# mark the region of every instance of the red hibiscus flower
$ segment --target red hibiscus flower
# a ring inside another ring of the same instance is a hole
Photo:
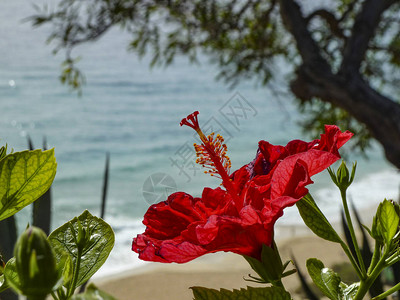
[[[220,177],[224,188],[205,188],[200,199],[182,192],[171,194],[166,201],[150,206],[144,217],[145,232],[133,239],[132,250],[138,253],[140,259],[149,261],[185,263],[205,254],[220,251],[228,251],[260,259],[262,245],[271,246],[273,241],[274,225],[277,219],[283,215],[283,209],[294,204],[309,192],[305,186],[312,183],[310,177],[324,170],[340,158],[338,149],[351,138],[352,132],[341,132],[337,126],[325,125],[325,132],[320,139],[309,142],[297,140],[291,141],[285,146],[275,146],[265,141],[260,141],[255,160],[229,175],[230,161],[226,154],[226,147],[221,136],[212,134],[207,137],[201,131],[197,120],[198,111],[182,120],[181,125],[186,125],[196,130],[202,141],[202,145],[195,145],[198,163],[209,169],[207,173]]]

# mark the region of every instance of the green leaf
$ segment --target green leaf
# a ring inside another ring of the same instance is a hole
[[[61,256],[60,257],[58,252],[56,256],[57,258],[57,267],[58,277],[61,278],[62,284],[63,285],[67,287],[69,286],[72,281],[73,276],[74,266],[71,257],[67,252],[63,252]]]
[[[2,146],[0,149],[0,160],[1,160],[7,156],[7,144],[6,146]]]
[[[15,258],[11,258],[7,263],[5,268],[4,271],[6,282],[12,289],[19,293],[21,293],[21,282],[19,278],[16,266]]]
[[[274,242],[273,248],[265,245],[263,245],[262,250],[261,257],[261,261],[255,258],[243,255],[246,260],[250,265],[255,272],[262,278],[265,283],[274,283],[281,280],[283,274],[284,268],[276,245]]]
[[[355,296],[356,295],[359,288],[360,283],[359,282],[350,285],[344,288],[343,289],[343,300],[353,300]]]
[[[395,208],[391,202],[385,199],[380,205],[377,212],[379,221],[381,226],[381,233],[387,244],[390,244],[398,229],[399,221],[399,217],[397,213],[396,212]]]
[[[52,245],[55,251],[58,263],[63,259],[66,251],[70,256],[75,269],[79,255],[81,260],[79,270],[77,283],[75,287],[82,285],[85,282],[100,268],[106,260],[114,245],[114,233],[111,227],[103,220],[92,215],[86,210],[79,216],[66,223],[52,232],[48,238]]]
[[[100,290],[93,284],[89,284],[86,290],[83,294],[79,294],[72,297],[71,300],[117,300],[114,297]]]
[[[8,155],[0,161],[0,221],[11,216],[37,199],[48,190],[52,183],[56,173],[56,161],[54,155],[54,149],[45,151],[39,150],[17,152]]]
[[[235,289],[232,291],[224,289],[219,290],[206,288],[202,287],[191,287],[194,295],[194,300],[258,300],[263,300],[267,299],[280,300],[291,300],[291,295],[282,288],[273,286],[272,287],[258,288],[251,287],[243,288],[239,290]]]
[[[5,281],[5,276],[4,274],[0,276],[0,293],[4,291],[9,288],[9,286],[6,280]]]
[[[330,299],[337,300],[341,299],[342,295],[341,282],[339,275],[329,268],[325,268],[324,264],[320,260],[313,258],[307,259],[307,266],[308,272],[313,281],[324,294]]]
[[[309,193],[299,201],[296,204],[302,218],[306,225],[318,236],[326,240],[338,243],[341,243],[341,239],[332,226],[318,207],[313,199]]]

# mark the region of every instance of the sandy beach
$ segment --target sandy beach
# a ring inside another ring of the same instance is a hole
[[[192,299],[192,293],[189,287],[194,286],[202,286],[210,288],[223,288],[230,289],[251,286],[261,286],[244,280],[250,274],[255,275],[242,256],[230,253],[221,252],[204,256],[185,264],[171,264],[151,263],[139,268],[109,277],[93,280],[98,287],[121,300],[139,300],[156,299],[160,300],[181,299]],[[315,257],[323,261],[326,267],[346,261],[347,257],[343,253],[339,245],[319,239],[304,227],[300,232],[293,237],[287,237],[277,242],[283,261],[289,260],[294,255],[301,271],[306,274],[305,261],[311,257]],[[295,294],[299,291],[300,283],[298,277],[294,274],[284,279],[285,287],[292,293],[293,299],[304,299],[301,295]]]

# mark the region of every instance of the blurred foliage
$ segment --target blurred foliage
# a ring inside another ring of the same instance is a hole
[[[71,52],[77,45],[97,40],[113,27],[118,26],[132,35],[129,48],[140,56],[151,55],[151,66],[165,66],[170,65],[178,53],[187,56],[191,62],[198,62],[199,54],[206,54],[220,69],[218,78],[233,86],[243,79],[255,79],[264,86],[279,75],[276,70],[282,69],[282,61],[288,68],[288,81],[296,78],[299,67],[307,67],[305,60],[308,50],[300,44],[295,32],[296,26],[287,26],[285,18],[291,18],[282,6],[288,6],[288,0],[249,0],[245,1],[207,0],[63,0],[52,10],[47,6],[38,8],[37,14],[29,18],[33,25],[51,24],[51,32],[48,39],[55,44],[55,54],[61,49],[66,49],[66,56],[61,77],[62,82],[79,91],[85,80],[80,70],[76,67]],[[300,26],[306,25],[307,33],[316,45],[319,53],[333,74],[340,74],[345,68],[343,58],[353,50],[346,47],[350,40],[359,36],[368,41],[368,48],[350,54],[360,61],[357,67],[368,84],[379,93],[383,92],[396,96],[400,79],[400,16],[399,12],[400,2],[393,0],[384,0],[380,9],[374,9],[374,0],[363,1],[359,0],[312,1],[308,0],[293,4],[301,16],[292,22],[301,22]],[[306,132],[313,134],[320,131],[322,124],[333,123],[357,133],[355,147],[363,151],[370,146],[371,134],[365,124],[361,124],[349,113],[328,102],[334,103],[327,97],[321,101],[312,96],[300,101],[300,109],[307,117],[302,124]],[[303,97],[291,89],[297,98]],[[366,16],[366,20],[357,22]]]

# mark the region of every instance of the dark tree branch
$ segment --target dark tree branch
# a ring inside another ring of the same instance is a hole
[[[359,71],[362,61],[363,61],[370,42],[374,36],[375,31],[381,19],[383,12],[398,0],[366,0],[363,4],[362,8],[355,20],[351,35],[348,40],[345,47],[340,72],[347,73],[351,73],[354,75]]]
[[[291,90],[301,100],[306,101],[316,97],[324,101],[329,102],[348,111],[360,122],[366,124],[372,135],[384,146],[387,159],[400,168],[400,106],[388,98],[380,94],[370,87],[359,75],[358,68],[350,73],[333,74],[329,65],[321,56],[319,48],[307,28],[307,21],[301,14],[300,7],[292,0],[280,0],[282,18],[287,29],[293,36],[296,42],[297,48],[302,58],[302,64],[297,71],[297,78],[291,84]],[[360,38],[354,37],[354,32],[350,42],[356,47],[360,42],[368,43],[375,29],[371,28],[364,32],[364,36]],[[358,64],[363,58],[365,50],[354,50],[355,56],[350,52],[347,58],[359,59]],[[382,6],[381,13],[377,13],[375,26],[377,26],[381,14],[388,5],[387,1],[383,1],[386,5]],[[356,30],[362,23],[359,16],[358,20],[359,24],[355,26]],[[353,62],[348,63],[354,66]],[[375,2],[370,0],[366,2]]]
[[[387,159],[400,169],[400,105],[394,102],[390,99],[378,93],[373,89],[360,77],[346,77],[338,75],[329,76],[331,75],[324,76],[320,73],[316,74],[312,72],[309,68],[300,68],[297,72],[297,79],[291,83],[291,88],[294,94],[301,98],[309,99],[313,97],[317,97],[323,100],[331,103],[346,110],[356,118],[360,122],[366,124],[373,137],[383,145]]]
[[[312,37],[307,27],[307,21],[302,15],[301,10],[299,6],[295,1],[291,0],[280,0],[280,11],[283,22],[287,30],[291,33],[294,38],[296,42],[297,48],[302,58],[304,65],[311,65],[315,66],[318,65],[321,71],[324,72],[331,73],[331,69],[329,65],[324,58],[320,55],[320,48]]]
[[[347,8],[343,13],[341,17],[342,18],[339,18],[338,22],[340,23],[344,21],[353,11],[355,7],[358,2],[359,1],[355,0],[349,3]]]
[[[342,39],[345,39],[345,36],[339,22],[334,15],[334,14],[324,9],[318,9],[305,18],[306,22],[309,23],[313,18],[318,16],[326,21],[332,33],[336,36]]]

